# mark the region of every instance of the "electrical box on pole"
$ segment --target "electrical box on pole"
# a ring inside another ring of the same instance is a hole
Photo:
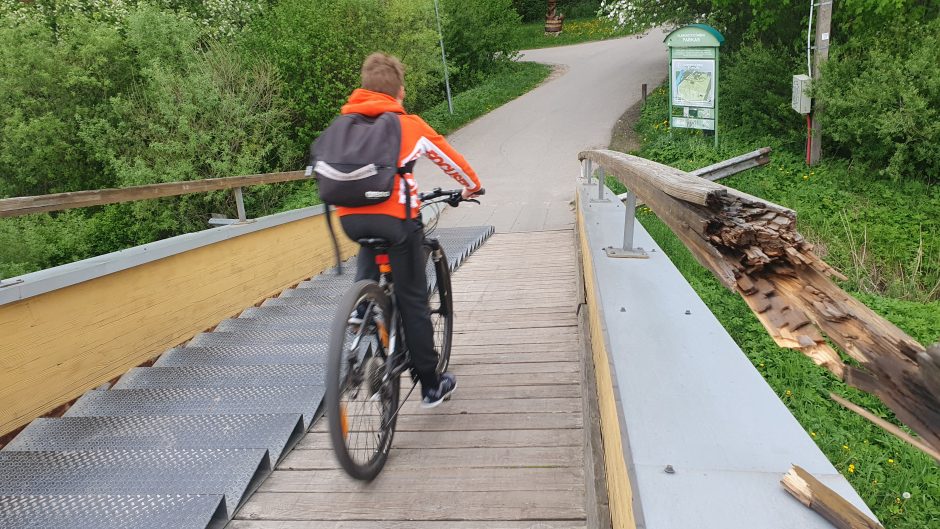
[[[716,29],[704,24],[693,24],[675,30],[666,37],[665,42],[669,48],[670,80],[671,92],[669,113],[670,127],[700,129],[714,132],[716,148],[718,141],[718,100],[719,48],[725,39]]]
[[[792,85],[792,92],[791,107],[800,114],[805,115],[810,114],[812,110],[812,100],[809,94],[809,86],[811,81],[810,76],[803,74],[793,76]]]

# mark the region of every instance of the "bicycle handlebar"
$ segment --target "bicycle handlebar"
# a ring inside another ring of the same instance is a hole
[[[479,201],[473,198],[464,199],[462,195],[463,189],[447,190],[443,190],[440,188],[434,188],[431,192],[419,193],[419,199],[423,202],[422,206],[440,202],[447,202],[451,207],[456,207],[462,202],[474,202],[479,204]],[[473,194],[474,197],[485,194],[485,189],[483,188]]]

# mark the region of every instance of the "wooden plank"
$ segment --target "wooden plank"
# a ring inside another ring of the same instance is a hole
[[[485,520],[473,521],[405,521],[383,520],[380,525],[373,521],[317,521],[315,529],[588,529],[583,520],[574,520],[502,521]],[[254,520],[241,520],[235,519],[225,526],[229,529],[311,529],[310,521]]]
[[[839,529],[884,529],[884,527],[868,517],[856,507],[829,488],[799,466],[794,465],[781,481],[785,489],[802,503],[819,514]]]
[[[472,332],[480,333],[501,330],[550,329],[572,328],[570,321],[570,315],[564,313],[563,317],[555,318],[544,318],[543,315],[535,315],[526,321],[521,317],[517,317],[511,320],[501,322],[497,321],[484,322],[457,318],[455,322],[454,331],[463,333]]]
[[[544,353],[548,351],[571,354],[573,357],[577,354],[576,349],[578,344],[556,344],[552,347],[548,347],[544,344],[516,344],[494,345],[468,344],[453,347],[452,354],[452,358],[465,355],[492,354],[505,354]]]
[[[566,312],[575,313],[578,304],[576,299],[566,300],[544,300],[529,298],[512,301],[512,308],[519,312],[526,312],[530,309],[542,309],[546,312],[562,312],[559,310],[544,310],[545,309],[565,309]],[[487,304],[483,304],[473,301],[464,302],[459,299],[454,299],[454,305],[458,315],[462,311],[485,310]]]
[[[690,175],[713,181],[738,173],[750,168],[755,167],[769,163],[769,155],[771,151],[771,147],[764,147],[748,153],[732,158],[689,172]]]
[[[580,385],[573,381],[567,384],[535,385],[514,385],[498,387],[489,386],[485,387],[472,387],[461,383],[458,389],[460,399],[464,400],[481,399],[498,399],[503,398],[507,399],[554,398],[573,398],[582,396]]]
[[[200,180],[154,184],[124,188],[117,188],[12,198],[0,200],[0,217],[10,217],[42,212],[58,211],[76,208],[95,206],[151,199],[266,184],[311,179],[302,170],[293,172],[273,173]]]
[[[460,313],[456,311],[455,326],[459,326],[461,322],[467,321],[472,322],[495,322],[508,318],[516,321],[528,318],[533,319],[545,317],[549,321],[560,316],[567,316],[572,317],[576,314],[577,306],[573,304],[557,307],[531,307],[523,309],[519,308],[508,309],[502,308],[490,308],[480,307],[474,304],[467,304]]]
[[[397,425],[397,432],[411,431],[415,432],[501,430],[515,429],[526,430],[549,430],[582,428],[582,414],[578,413],[565,413],[497,414],[483,414],[483,413],[447,415],[414,414],[401,417]],[[313,431],[327,431],[326,421],[319,421],[313,426]]]
[[[396,432],[394,439],[394,448],[435,449],[460,448],[501,448],[522,446],[537,447],[579,446],[582,440],[581,429],[560,429],[547,432],[543,430],[498,430],[419,432],[404,431]],[[312,432],[304,437],[297,445],[297,449],[330,449],[331,445],[328,432]]]
[[[520,299],[522,293],[514,290],[507,291],[486,292],[465,292],[454,295],[454,300],[464,302],[475,302],[483,304],[501,305],[507,302],[513,302]],[[562,300],[566,301],[572,299],[576,294],[573,289],[567,292],[543,291],[537,295],[537,299],[541,301],[556,300]]]
[[[940,452],[923,443],[893,424],[877,416],[871,412],[833,393],[830,393],[830,398],[849,410],[854,412],[879,427],[903,441],[908,443],[930,456],[940,464]]]
[[[475,399],[463,400],[459,397],[459,388],[447,405],[439,408],[438,414],[483,414],[554,413],[572,413],[581,411],[581,398],[527,399]],[[427,410],[421,409],[417,398],[406,403],[402,409],[402,414],[427,414]]]
[[[523,447],[501,448],[471,448],[421,449],[395,448],[391,450],[387,464],[396,469],[424,469],[489,467],[536,467],[540,468],[561,467],[571,467],[582,468],[583,452],[581,446],[576,447]],[[277,467],[282,470],[308,470],[340,468],[332,449],[327,450],[294,450]]]
[[[534,330],[528,333],[523,333],[514,330],[505,332],[494,331],[483,334],[477,333],[466,334],[455,332],[452,337],[453,346],[474,345],[496,345],[519,344],[547,344],[546,347],[555,347],[562,345],[578,344],[578,338],[576,333],[559,334],[555,336],[541,334]],[[455,305],[455,310],[459,310]]]
[[[534,494],[528,491],[494,491],[490,492],[464,492],[457,496],[452,492],[385,492],[380,502],[370,495],[334,493],[258,493],[252,496],[236,516],[241,519],[314,520],[530,520],[584,519],[584,510],[581,496],[565,491],[544,491]]]
[[[537,327],[526,329],[499,329],[487,332],[484,337],[489,338],[500,337],[524,339],[536,337],[549,337],[555,340],[575,339],[577,342],[578,331],[576,326],[567,325],[563,326],[553,327],[547,328]],[[455,337],[459,337],[465,331],[458,331],[455,324]]]
[[[570,373],[577,374],[580,370],[580,364],[576,361],[569,361],[567,362],[542,362],[486,364],[465,364],[460,366],[459,370],[455,367],[454,372],[460,375],[481,375],[514,374],[555,373]]]
[[[546,352],[519,352],[490,354],[486,353],[476,354],[463,354],[460,352],[454,351],[451,356],[451,365],[495,364],[518,363],[540,363],[574,361],[577,359],[570,353],[551,350]]]
[[[530,373],[523,376],[516,374],[488,374],[484,375],[462,374],[458,373],[460,387],[503,387],[511,385],[521,386],[555,384],[568,384],[577,383],[580,379],[580,375],[575,372],[560,373],[556,372]]]
[[[555,490],[577,492],[585,485],[582,470],[576,467],[554,468],[514,468],[496,467],[492,468],[461,468],[458,475],[441,472],[428,472],[422,469],[406,469],[390,468],[371,482],[367,483],[352,479],[341,470],[293,471],[276,471],[258,488],[262,492],[359,492],[372,495],[387,492],[409,491],[413,492],[528,491]]]

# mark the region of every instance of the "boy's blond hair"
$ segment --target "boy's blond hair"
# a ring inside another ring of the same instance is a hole
[[[395,97],[399,96],[399,91],[404,85],[404,67],[398,58],[380,52],[376,52],[369,55],[363,63],[361,71],[361,85],[364,89],[382,93]]]

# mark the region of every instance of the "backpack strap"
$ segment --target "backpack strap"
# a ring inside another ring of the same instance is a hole
[[[411,187],[405,175],[412,173],[417,160],[414,160],[397,169],[400,176],[405,187],[405,202],[406,220],[410,220],[412,218],[411,213]]]

